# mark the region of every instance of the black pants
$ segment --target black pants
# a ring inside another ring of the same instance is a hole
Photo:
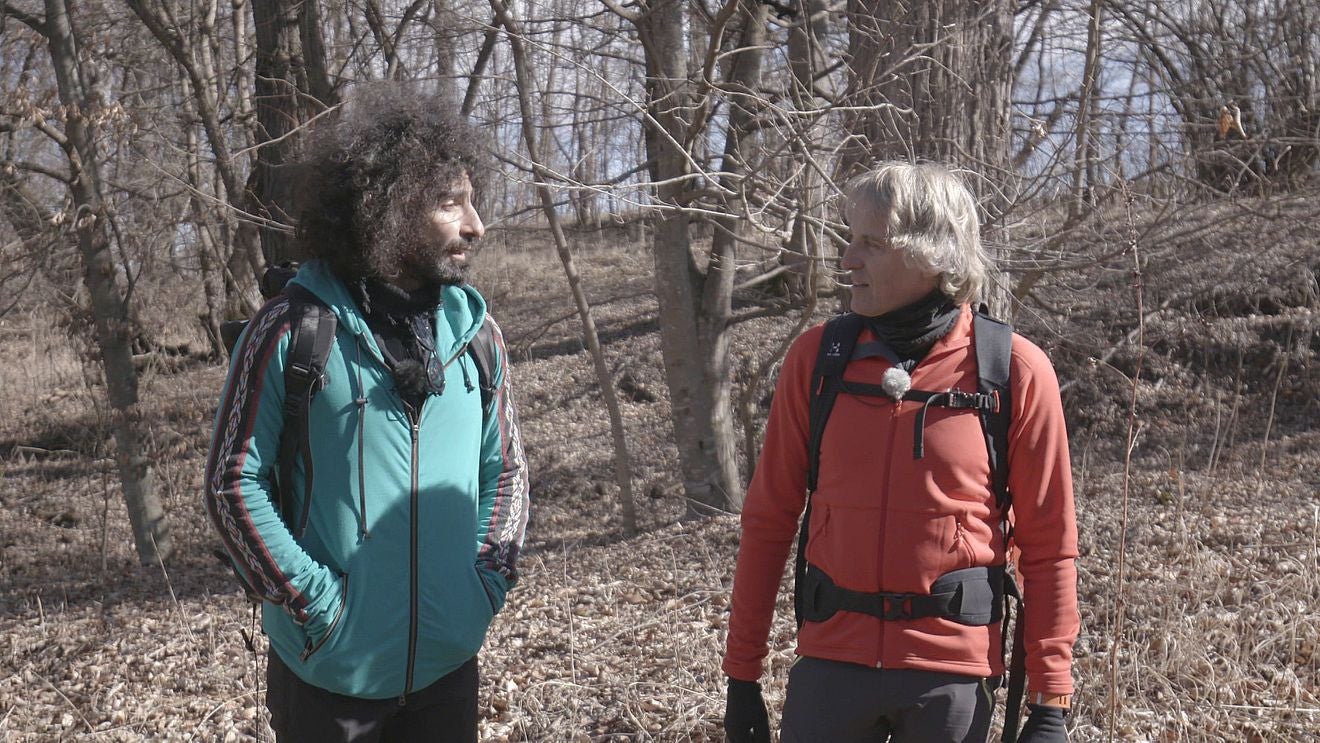
[[[897,669],[873,669],[866,666],[800,656],[790,671],[786,698],[781,721],[782,743],[986,743],[990,728],[995,683],[987,679],[928,671]]]
[[[478,663],[476,657],[427,687],[409,694],[401,705],[398,698],[380,700],[362,699],[332,693],[302,681],[271,651],[269,655],[267,682],[267,704],[278,743],[476,743],[478,714]]]

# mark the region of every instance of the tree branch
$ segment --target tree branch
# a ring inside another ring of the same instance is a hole
[[[28,26],[43,37],[49,37],[50,33],[45,19],[28,13],[15,7],[4,0],[0,0],[0,17],[13,17]]]

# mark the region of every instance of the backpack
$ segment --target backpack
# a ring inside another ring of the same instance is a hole
[[[922,403],[915,422],[914,459],[923,457],[923,431],[927,406],[976,410],[984,433],[991,472],[991,483],[1000,512],[1006,516],[1001,528],[1007,546],[1012,534],[1006,518],[1012,503],[1008,483],[1008,437],[1011,420],[1011,394],[1010,373],[1012,326],[991,318],[983,305],[973,314],[973,334],[979,387],[976,393],[954,390],[940,392],[906,389],[900,395],[900,399]],[[800,526],[795,565],[794,600],[795,618],[799,627],[803,624],[808,583],[819,583],[821,579],[808,575],[806,558],[812,497],[818,485],[821,445],[826,424],[839,393],[876,397],[893,397],[884,386],[843,380],[846,364],[855,359],[882,356],[897,364],[896,354],[880,341],[859,347],[857,343],[865,318],[852,312],[829,319],[825,326],[812,375],[809,402],[809,457],[806,504]],[[1004,620],[1002,630],[1007,641],[1007,613],[1010,607],[1017,611],[1009,672],[1003,743],[1016,741],[1022,697],[1025,691],[1025,656],[1022,651],[1023,639],[1022,602],[1013,576],[1005,573],[1002,596],[1004,606],[994,618]]]
[[[314,477],[309,434],[309,413],[312,400],[325,383],[325,367],[337,330],[337,315],[309,290],[290,281],[297,272],[297,264],[283,263],[267,269],[260,283],[261,292],[267,300],[283,295],[289,300],[290,337],[284,375],[285,395],[282,426],[276,465],[277,509],[295,537],[301,537],[309,517]],[[483,416],[489,415],[495,391],[493,383],[496,359],[492,319],[488,316],[466,348],[477,369]],[[296,463],[301,456],[306,474],[302,509],[296,521],[292,520],[290,487]],[[220,329],[227,349],[232,354],[239,337],[249,320],[225,322]]]

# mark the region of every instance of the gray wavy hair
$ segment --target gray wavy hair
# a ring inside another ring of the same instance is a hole
[[[848,183],[844,191],[848,210],[872,210],[872,214],[884,219],[892,245],[903,253],[910,265],[940,274],[940,289],[958,303],[978,301],[988,280],[992,262],[982,247],[976,199],[964,182],[946,166],[933,163],[916,164],[898,161],[881,162],[871,170]]]

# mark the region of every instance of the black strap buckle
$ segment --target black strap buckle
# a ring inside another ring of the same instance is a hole
[[[974,409],[992,412],[998,408],[998,400],[996,395],[981,393],[975,393],[954,389],[946,391],[947,399],[946,407],[954,409]]]
[[[312,380],[314,374],[313,370],[309,365],[302,363],[294,362],[289,364],[286,370],[286,374],[293,375],[302,380]]]
[[[905,620],[913,618],[913,602],[918,598],[918,594],[898,593],[880,593],[881,603],[882,619],[890,621],[899,620]]]

